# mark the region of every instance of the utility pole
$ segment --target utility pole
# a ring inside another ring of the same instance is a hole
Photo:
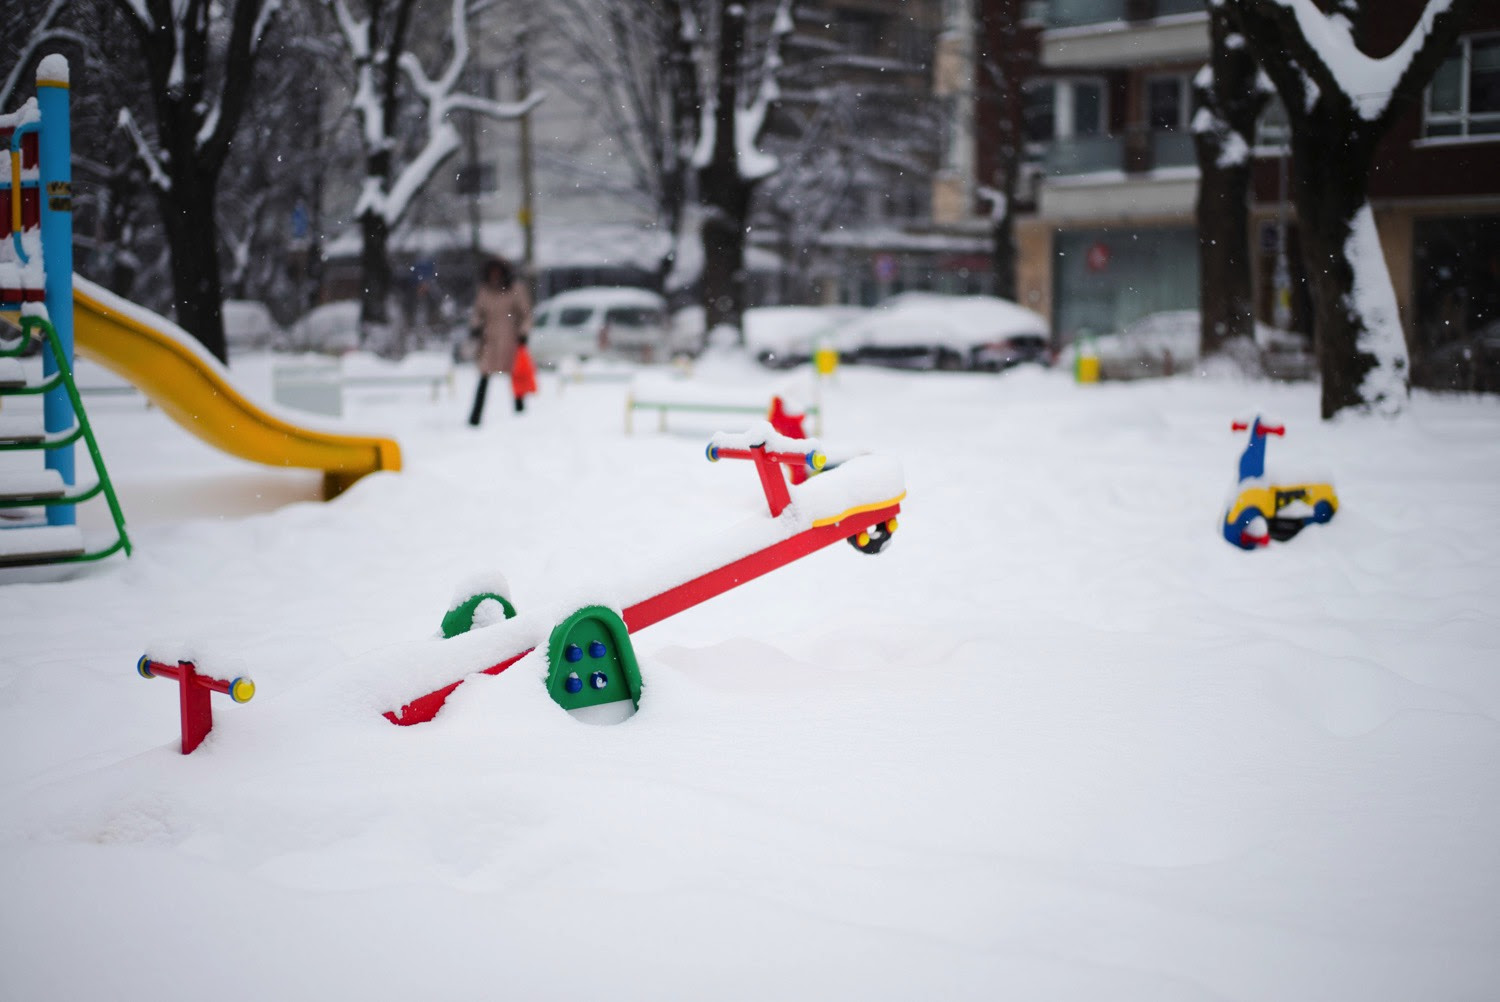
[[[480,194],[482,169],[479,162],[477,116],[470,115],[463,131],[466,164],[464,170],[466,197],[469,220],[471,253],[475,261],[479,260],[481,253],[481,231]]]
[[[531,111],[519,118],[519,164],[521,187],[521,203],[518,213],[523,239],[523,272],[532,284],[532,293],[536,293],[534,225],[533,156],[531,130]],[[528,24],[522,26],[518,38],[515,80],[518,101],[524,101],[530,92],[528,48],[530,40],[530,29]]]

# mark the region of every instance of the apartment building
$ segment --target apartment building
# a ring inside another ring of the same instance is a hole
[[[797,4],[795,34],[786,44],[779,113],[765,144],[781,158],[782,170],[768,182],[754,242],[781,255],[789,281],[785,300],[873,304],[893,294],[915,289],[962,293],[987,291],[990,281],[985,226],[970,215],[973,104],[968,82],[972,62],[964,35],[970,3],[951,0],[823,0]]]
[[[1191,78],[1209,57],[1208,23],[1202,0],[1052,0],[1029,5],[1028,16],[1037,28],[1036,72],[1026,83],[1022,97],[1022,130],[1035,184],[1030,207],[1016,223],[1018,298],[1049,317],[1058,343],[1111,331],[1152,312],[1196,307],[1198,274],[1195,209],[1197,174],[1191,132]]]
[[[1199,286],[1195,206],[1198,174],[1191,135],[1192,77],[1209,57],[1208,26],[1202,0],[1039,0],[1026,9],[1036,30],[1036,69],[1024,87],[1022,121],[1034,184],[1017,225],[1019,299],[1048,316],[1059,345],[1083,335],[1110,332],[1152,312],[1197,308]],[[1442,382],[1429,360],[1493,325],[1500,340],[1500,8],[1480,4],[1456,50],[1422,97],[1399,118],[1381,146],[1370,181],[1370,194],[1419,381]],[[1258,319],[1309,332],[1312,310],[1303,283],[1295,213],[1289,203],[1289,169],[1284,116],[1273,102],[1257,136],[1252,214]],[[1389,52],[1404,37],[1423,5],[1417,0],[1372,6],[1360,44],[1367,52]],[[980,124],[978,161],[985,162],[987,130]]]

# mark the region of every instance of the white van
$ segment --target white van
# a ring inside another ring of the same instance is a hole
[[[538,303],[533,312],[533,324],[529,344],[534,361],[539,365],[552,366],[567,358],[587,358],[599,355],[625,356],[649,362],[663,360],[669,355],[666,304],[662,297],[648,290],[625,287],[592,287],[565,292]]]

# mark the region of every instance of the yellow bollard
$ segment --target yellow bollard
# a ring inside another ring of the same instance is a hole
[[[814,366],[819,376],[826,378],[832,376],[837,369],[839,360],[837,351],[826,344],[820,344],[814,353]]]
[[[1099,382],[1100,376],[1100,361],[1092,338],[1086,338],[1079,341],[1075,365],[1075,377],[1077,382],[1081,384],[1090,384]]]

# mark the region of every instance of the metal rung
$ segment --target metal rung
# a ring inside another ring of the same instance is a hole
[[[40,420],[40,415],[33,419],[0,417],[0,444],[39,444],[45,440],[45,432],[37,426]]]
[[[27,385],[24,368],[18,360],[13,358],[0,358],[0,389],[6,389],[23,387]]]
[[[28,564],[38,564],[76,557],[84,553],[85,547],[81,530],[76,526],[41,526],[39,527],[0,529],[0,566],[14,566]]]
[[[13,471],[0,473],[0,500],[16,502],[34,500],[40,501],[62,497],[67,489],[58,471],[51,469],[39,469],[28,471]]]

